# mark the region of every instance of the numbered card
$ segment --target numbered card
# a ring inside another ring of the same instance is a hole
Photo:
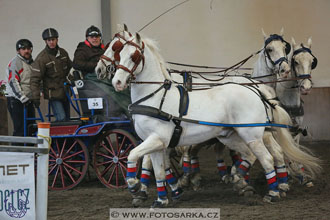
[[[103,109],[103,99],[101,98],[88,98],[88,109]]]

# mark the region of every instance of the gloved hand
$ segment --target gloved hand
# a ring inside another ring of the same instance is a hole
[[[32,100],[32,102],[35,108],[38,108],[40,105],[40,100],[36,99],[34,100]]]
[[[23,103],[24,107],[27,107],[32,103],[31,100],[29,100]]]

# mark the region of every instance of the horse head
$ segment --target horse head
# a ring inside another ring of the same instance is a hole
[[[291,68],[295,77],[298,78],[297,83],[297,85],[300,89],[301,94],[303,95],[307,95],[310,91],[312,88],[313,83],[311,79],[311,72],[317,65],[317,58],[312,54],[311,47],[312,41],[310,37],[308,40],[306,48],[302,43],[297,45],[293,37],[292,39],[293,51],[293,52],[291,60]]]
[[[122,46],[118,55],[119,57],[119,62],[116,66],[116,70],[113,78],[112,83],[116,91],[121,91],[127,88],[128,84],[130,80],[134,80],[136,78],[136,74],[140,73],[143,69],[145,61],[144,52],[144,47],[145,47],[144,43],[141,39],[140,35],[137,32],[136,35],[129,38]]]
[[[262,32],[264,36],[264,44],[263,53],[267,67],[274,70],[278,73],[280,77],[286,78],[290,72],[290,66],[289,66],[287,57],[290,52],[291,48],[290,44],[286,41],[283,38],[283,32],[284,32],[283,28],[282,28],[279,35],[278,34],[274,34],[268,35],[265,33],[263,29],[262,28]]]
[[[119,31],[114,36],[112,40],[106,46],[104,54],[101,56],[99,61],[95,69],[95,72],[98,78],[101,79],[107,78],[110,79],[115,72],[120,59],[120,52],[122,49],[127,40],[128,39],[132,37],[132,35],[128,30],[127,26],[125,24],[122,26],[118,26]]]

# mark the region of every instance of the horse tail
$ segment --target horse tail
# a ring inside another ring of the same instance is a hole
[[[295,142],[291,134],[287,128],[275,127],[276,133],[274,136],[279,145],[281,146],[284,154],[289,163],[292,162],[299,164],[303,166],[305,170],[307,175],[313,178],[322,171],[321,165],[321,160],[313,155],[310,150],[303,146]],[[292,123],[291,119],[287,112],[281,107],[279,105],[275,105],[275,110],[273,111],[274,119],[275,123],[289,125],[293,124]],[[290,170],[298,175],[299,170]]]

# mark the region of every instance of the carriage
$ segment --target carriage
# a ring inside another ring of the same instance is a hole
[[[92,90],[97,91],[103,91],[95,87],[95,84],[87,80],[75,78],[75,82],[66,84],[67,90],[67,96],[73,109],[77,113],[78,117],[71,117],[69,121],[59,122],[51,122],[50,133],[52,140],[49,152],[49,190],[66,190],[71,189],[76,186],[81,182],[88,172],[89,165],[94,168],[97,177],[107,188],[125,188],[127,185],[125,180],[127,168],[127,157],[130,151],[137,146],[138,142],[130,121],[124,114],[113,112],[117,109],[111,108],[114,104],[110,97],[104,93],[95,95]],[[44,117],[38,107],[39,118],[27,118],[25,113],[25,135],[32,132],[37,125],[27,126],[28,120],[37,120],[44,121],[46,116],[50,122],[52,116],[50,110],[50,106],[48,106],[48,114]],[[77,96],[75,91],[78,91],[79,97]]]

